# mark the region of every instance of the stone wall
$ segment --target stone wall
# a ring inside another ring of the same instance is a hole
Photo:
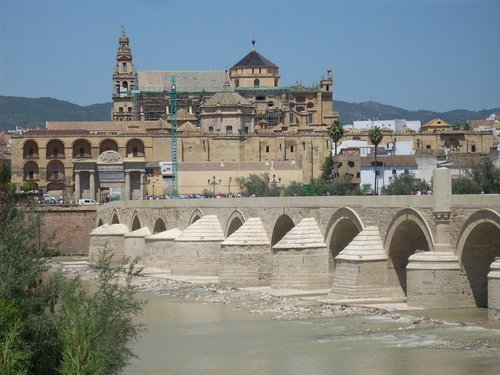
[[[58,206],[54,206],[48,208],[45,212],[42,223],[41,234],[42,241],[46,240],[53,235],[54,237],[52,241],[53,247],[59,251],[61,255],[88,255],[90,242],[89,238],[89,234],[95,227],[96,208],[79,207],[71,206],[66,207]]]

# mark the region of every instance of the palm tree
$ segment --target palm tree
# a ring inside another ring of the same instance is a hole
[[[336,157],[337,159],[337,144],[339,140],[343,137],[344,133],[343,125],[342,125],[340,121],[336,120],[334,121],[333,121],[328,130],[328,134],[329,136],[332,140],[334,144],[334,179],[336,176],[337,162]]]
[[[374,126],[369,130],[368,135],[370,142],[374,145],[375,151],[374,155],[375,157],[374,172],[375,170],[374,191],[374,195],[378,194],[377,177],[377,148],[383,138],[383,134],[381,130],[378,126]]]

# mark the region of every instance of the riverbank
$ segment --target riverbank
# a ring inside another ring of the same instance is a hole
[[[405,315],[409,309],[405,304],[372,306],[368,305],[346,304],[340,304],[325,302],[325,295],[318,295],[312,296],[307,294],[292,296],[283,293],[278,295],[268,287],[238,288],[219,285],[216,277],[193,277],[180,279],[171,275],[167,272],[155,269],[145,269],[137,276],[133,277],[132,284],[142,293],[148,293],[172,299],[203,303],[214,303],[231,304],[235,309],[244,308],[255,314],[266,315],[275,320],[304,320],[308,319],[342,317],[357,315],[370,316],[385,316],[394,320],[400,319],[401,315],[400,310],[405,310]],[[78,275],[84,280],[93,280],[96,276],[85,258],[75,260],[55,262],[54,266],[61,265],[68,275]],[[443,320],[415,314],[410,326],[416,328],[443,324]]]

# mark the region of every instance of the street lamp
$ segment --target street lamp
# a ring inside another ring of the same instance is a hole
[[[221,180],[220,178],[217,182],[215,176],[213,176],[212,180],[208,179],[208,184],[213,186],[213,194],[215,197],[216,185],[221,185]]]

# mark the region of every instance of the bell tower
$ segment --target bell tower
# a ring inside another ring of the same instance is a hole
[[[113,101],[113,105],[111,117],[113,121],[129,121],[133,119],[132,98],[132,92],[138,88],[137,72],[136,72],[132,62],[132,55],[129,43],[129,39],[125,32],[123,25],[122,27],[122,34],[119,39],[119,43],[117,53],[115,70],[113,76],[113,92],[112,97]]]

